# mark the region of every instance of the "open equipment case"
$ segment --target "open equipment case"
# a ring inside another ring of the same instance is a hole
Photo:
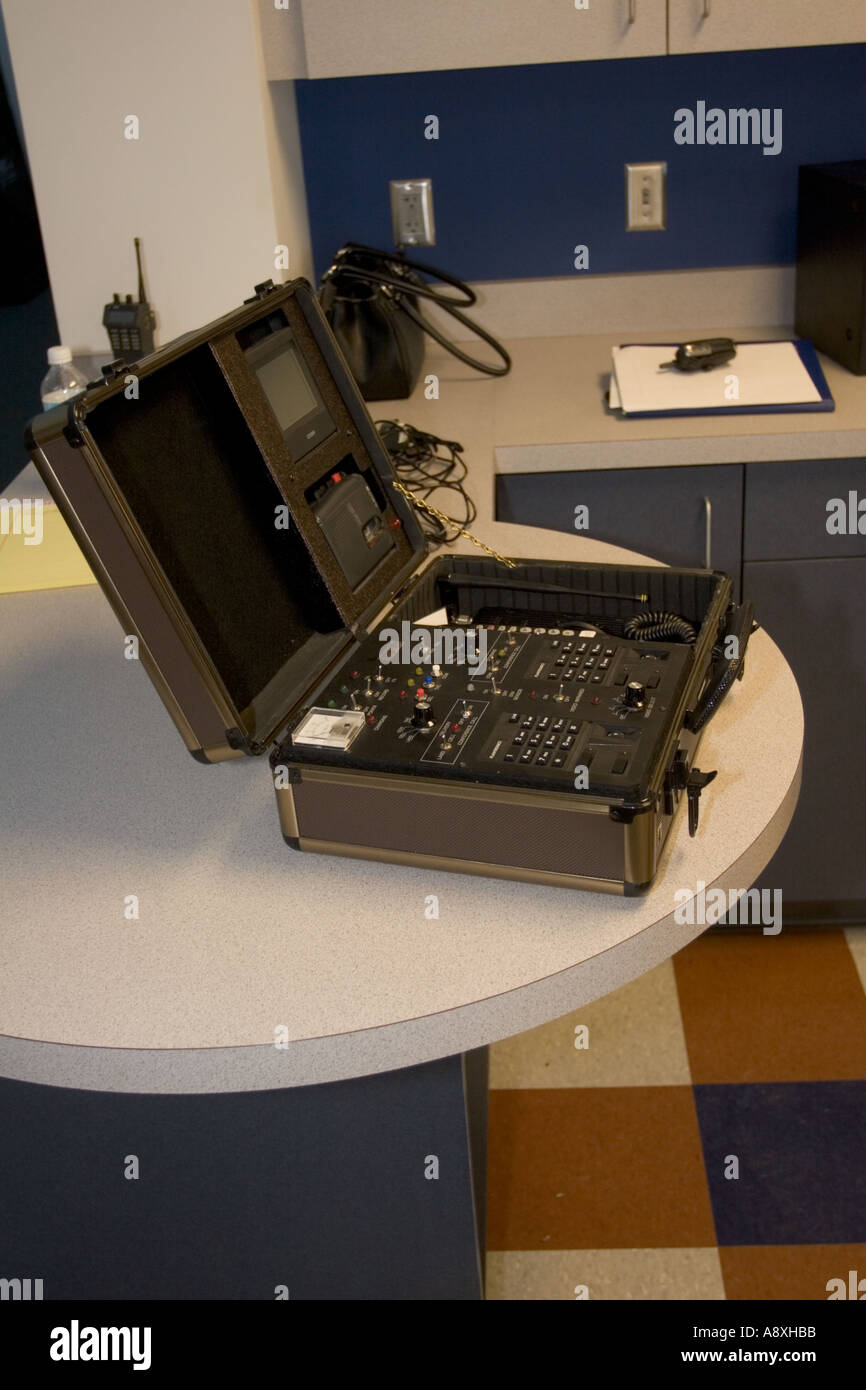
[[[733,604],[730,578],[716,571],[544,561],[507,562],[482,554],[428,553],[427,541],[308,282],[296,280],[278,287],[266,281],[241,308],[129,365],[114,363],[75,400],[35,418],[26,430],[29,452],[141,659],[192,755],[204,763],[268,753],[283,837],[296,849],[629,894],[645,891],[655,876],[679,802],[687,799],[692,834],[697,827],[698,796],[712,776],[693,767],[701,729],[743,667],[752,606]],[[442,634],[462,655],[457,665],[411,656],[382,664],[384,632]],[[470,628],[479,660],[465,662]],[[444,608],[445,620],[425,629],[423,621]]]

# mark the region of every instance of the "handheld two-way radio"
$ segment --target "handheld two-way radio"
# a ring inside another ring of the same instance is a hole
[[[115,359],[130,363],[153,351],[154,341],[155,315],[146,298],[143,279],[140,251],[140,241],[137,236],[134,240],[138,272],[138,301],[134,301],[131,294],[127,294],[122,302],[119,293],[114,293],[112,302],[105,306],[102,322],[107,331]]]

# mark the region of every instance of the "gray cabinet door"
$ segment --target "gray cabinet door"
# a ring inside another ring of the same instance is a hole
[[[309,78],[502,66],[662,55],[666,52],[666,0],[595,0],[578,8],[569,0],[536,0],[529,6],[522,0],[420,0],[383,0],[359,5],[357,0],[300,0],[300,9]],[[275,65],[269,64],[267,76],[275,76]],[[276,27],[271,23],[266,32],[272,37]]]
[[[866,15],[861,0],[823,0],[819,5],[813,0],[723,0],[669,0],[669,54],[778,48],[795,46],[855,43],[866,41]]]
[[[539,474],[500,474],[496,481],[496,517],[500,520],[564,531],[633,549],[673,566],[703,566],[706,561],[708,501],[712,567],[729,573],[739,593],[742,539],[743,468],[740,464],[711,466],[632,469]],[[575,529],[576,507],[587,507],[588,523],[584,529]]]
[[[828,558],[866,556],[866,518],[860,514],[861,499],[866,498],[866,461],[862,458],[794,461],[746,465],[743,549],[744,561]]]
[[[803,781],[799,804],[786,837],[759,881],[761,887],[782,889],[786,922],[863,920],[866,909],[866,812],[863,807],[866,777],[866,559],[844,558],[745,563],[743,573],[744,595],[754,601],[756,618],[781,648],[797,679],[806,712]]]

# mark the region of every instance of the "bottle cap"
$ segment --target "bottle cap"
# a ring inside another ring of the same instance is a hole
[[[72,362],[72,352],[69,347],[61,345],[53,346],[48,349],[47,358],[49,365],[60,365]]]

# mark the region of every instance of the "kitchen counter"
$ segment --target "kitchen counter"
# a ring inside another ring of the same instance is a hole
[[[463,444],[475,478],[487,480],[491,473],[523,473],[862,457],[866,457],[866,378],[855,376],[822,354],[818,355],[837,408],[832,412],[624,420],[603,405],[613,346],[630,342],[670,342],[725,333],[740,341],[792,337],[790,327],[723,328],[690,324],[678,332],[605,334],[511,339],[506,345],[513,359],[512,372],[502,379],[482,377],[431,343],[422,371],[439,377],[439,400],[425,399],[423,378],[408,401],[371,403],[374,418],[397,417]]]

